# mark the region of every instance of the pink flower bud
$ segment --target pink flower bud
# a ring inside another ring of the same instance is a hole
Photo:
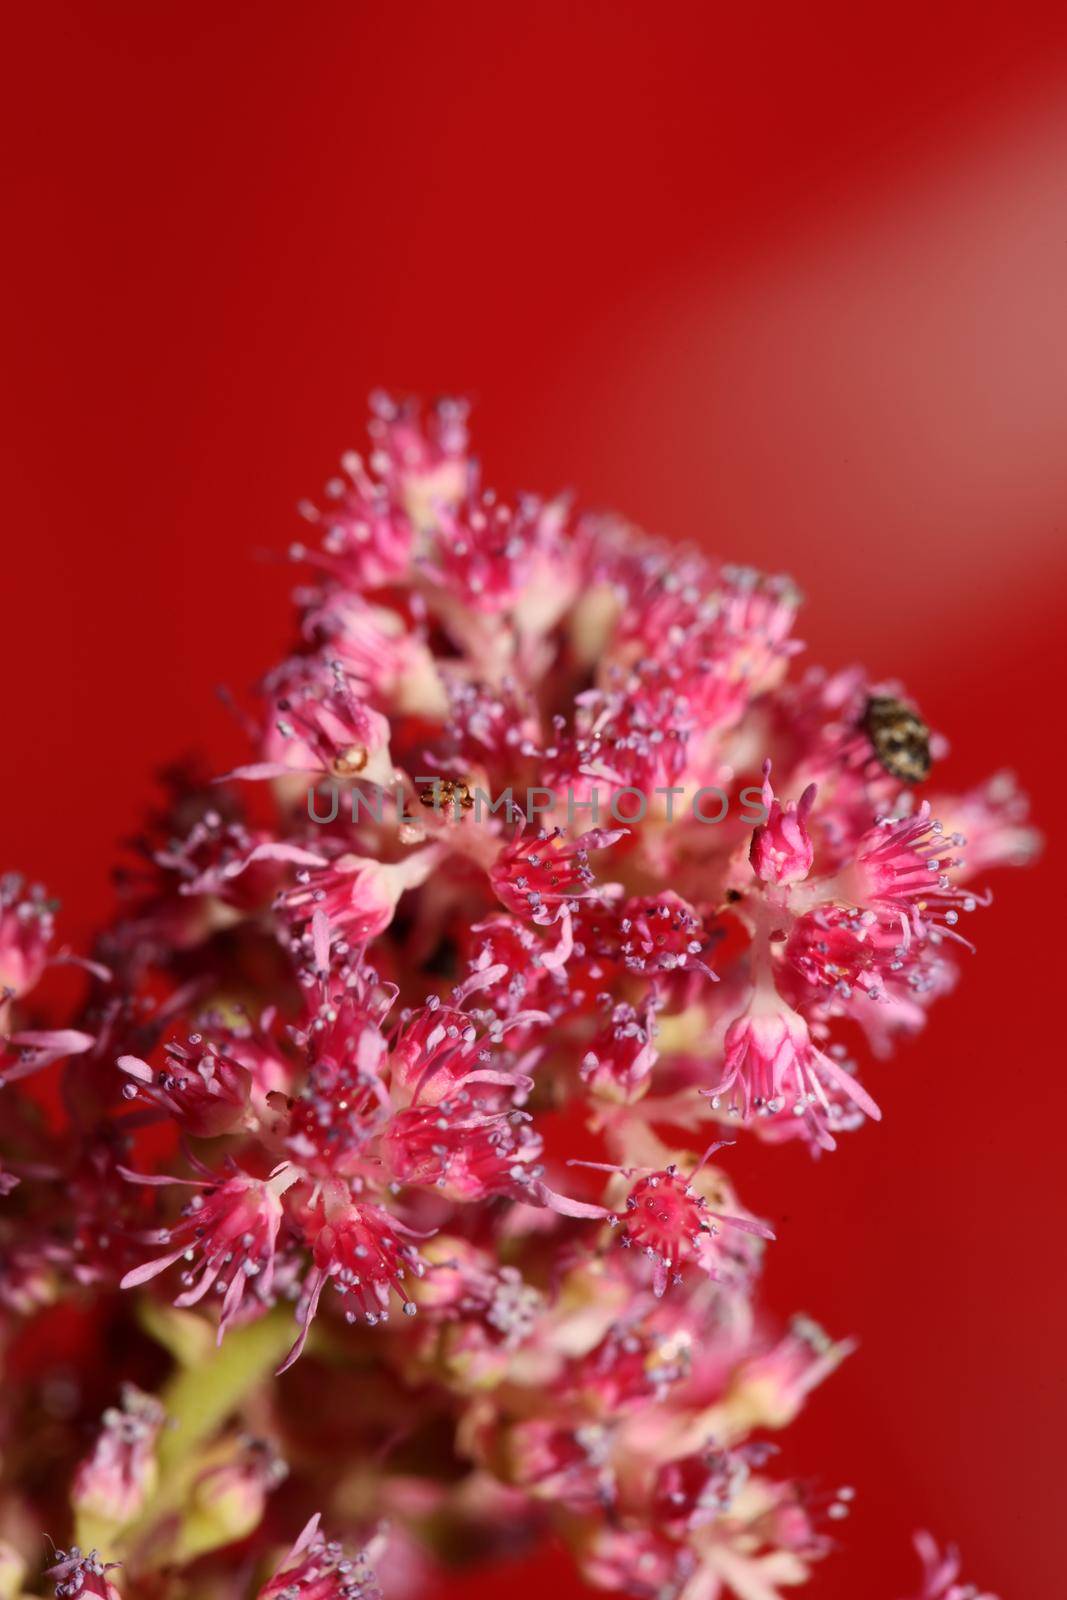
[[[154,1488],[157,1476],[155,1446],[165,1420],[165,1413],[159,1401],[130,1384],[123,1384],[120,1406],[109,1408],[103,1415],[101,1429],[92,1452],[77,1469],[72,1488],[72,1503],[78,1512],[123,1527],[135,1518]]]
[[[764,768],[763,801],[768,819],[754,830],[750,852],[750,861],[756,877],[763,883],[784,886],[798,882],[807,877],[813,865],[814,849],[806,825],[816,797],[815,785],[809,785],[796,803],[790,802],[783,806],[774,796],[770,780],[770,762]]]

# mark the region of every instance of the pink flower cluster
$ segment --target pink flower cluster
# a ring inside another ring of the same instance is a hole
[[[0,885],[0,1106],[0,1300],[11,1361],[32,1364],[36,1331],[64,1311],[97,1317],[109,1355],[104,1419],[89,1453],[75,1443],[100,1385],[85,1383],[52,1427],[54,1469],[27,1489],[0,1476],[0,1596],[20,1595],[28,1526],[47,1513],[80,1538],[51,1564],[57,1595],[229,1597],[256,1592],[281,1529],[315,1509],[386,1556],[379,1575],[391,1600],[458,1556],[497,1555],[554,1527],[590,1583],[652,1600],[774,1600],[830,1550],[853,1491],[820,1492],[774,1474],[772,1439],[848,1351],[804,1317],[775,1329],[755,1299],[770,1228],[734,1192],[748,1138],[801,1141],[820,1154],[882,1114],[869,1060],[887,1055],[951,986],[987,871],[1034,852],[1025,803],[1004,775],[969,794],[914,793],[910,780],[941,748],[899,686],[796,667],[794,586],[655,542],[614,520],[576,515],[566,499],[504,501],[483,486],[460,402],[421,409],[374,401],[369,458],[347,455],[300,547],[299,645],[264,681],[246,760],[220,782],[182,772],[125,888],[124,912],[81,965],[88,998],[69,1018],[43,1012],[34,993],[53,954],[52,910],[12,878]],[[335,1600],[374,1593],[367,1563],[324,1541],[313,1518],[260,1600]],[[710,788],[763,793],[756,827],[733,805],[715,827],[672,799]],[[594,792],[637,791],[640,820],[574,827]],[[378,795],[379,804],[318,821],[308,793],[322,781]],[[538,790],[540,817],[475,811],[470,796]],[[969,1594],[927,1546],[924,1600]],[[42,1426],[48,1387],[29,1393],[19,1426]]]

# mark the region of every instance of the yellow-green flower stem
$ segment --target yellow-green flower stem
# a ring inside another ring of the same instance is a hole
[[[213,1517],[211,1507],[196,1506],[191,1491],[217,1433],[255,1388],[277,1367],[294,1339],[292,1308],[280,1307],[249,1324],[229,1330],[221,1345],[216,1346],[212,1327],[193,1314],[176,1312],[145,1300],[141,1313],[142,1324],[175,1356],[177,1367],[160,1394],[169,1422],[158,1443],[159,1482],[136,1519],[125,1527],[88,1515],[77,1516],[74,1541],[83,1549],[96,1548],[105,1560],[128,1561],[143,1566],[142,1554],[152,1565],[185,1558],[243,1536],[249,1527],[231,1527],[225,1517]]]

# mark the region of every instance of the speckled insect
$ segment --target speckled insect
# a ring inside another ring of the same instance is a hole
[[[475,799],[466,783],[450,778],[435,778],[431,784],[419,790],[419,800],[424,806],[438,810],[450,807],[454,816],[458,807],[467,810],[475,806]]]
[[[921,782],[928,776],[931,766],[930,731],[917,713],[892,696],[872,696],[867,703],[861,724],[870,739],[878,762],[891,776],[910,784]]]

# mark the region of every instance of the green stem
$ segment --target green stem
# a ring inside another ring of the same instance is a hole
[[[203,1447],[212,1441],[229,1417],[237,1411],[252,1391],[276,1368],[294,1339],[291,1308],[280,1307],[251,1323],[229,1331],[220,1346],[210,1348],[203,1357],[187,1365],[179,1365],[159,1395],[169,1420],[158,1447],[159,1480],[136,1521],[123,1528],[88,1515],[78,1517],[74,1540],[84,1549],[97,1548],[105,1559],[122,1559],[134,1551],[151,1549],[154,1558],[162,1558],[160,1547],[171,1539],[164,1524],[182,1509],[201,1463]]]

